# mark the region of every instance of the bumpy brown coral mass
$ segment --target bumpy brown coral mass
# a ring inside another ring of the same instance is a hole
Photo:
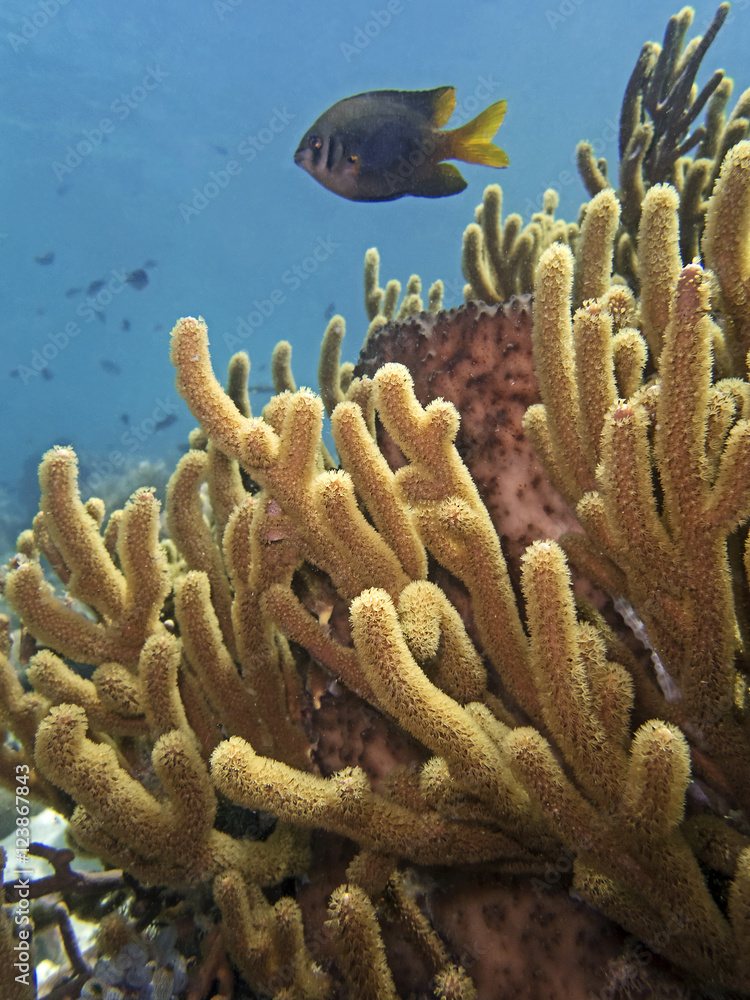
[[[22,684],[12,663],[8,622],[0,632],[0,768],[3,779],[66,815],[74,842],[118,869],[97,915],[111,909],[98,946],[114,959],[155,918],[180,927],[185,949],[203,950],[190,986],[176,987],[174,960],[153,959],[155,981],[194,1000],[238,997],[395,999],[409,995],[493,1000],[524,989],[529,997],[669,995],[668,990],[750,995],[750,712],[748,701],[750,458],[750,141],[729,147],[705,211],[702,264],[679,255],[685,191],[655,182],[641,199],[636,245],[621,224],[622,198],[603,182],[574,229],[543,217],[530,232],[507,220],[501,239],[498,189],[489,189],[463,244],[466,278],[491,292],[534,275],[534,299],[441,312],[439,283],[430,290],[426,314],[414,276],[399,309],[396,283],[379,289],[377,252],[367,252],[364,293],[371,329],[358,367],[339,363],[345,322],[333,316],[320,355],[321,394],[295,388],[284,345],[275,354],[276,395],[257,418],[247,401],[248,357],[233,357],[226,392],[213,374],[204,321],[181,319],[171,339],[178,388],[200,425],[168,485],[165,538],[154,494],[142,489],[107,519],[101,501],[80,497],[73,449],[56,447],[41,461],[41,509],[6,574],[4,596],[36,647]],[[618,604],[652,658],[645,664],[589,603],[574,598],[568,561]],[[0,985],[13,1000],[29,1000],[34,993],[8,976],[15,940],[6,907],[0,913]],[[72,994],[94,976],[67,934]],[[321,442],[324,413],[329,413],[338,465]],[[345,737],[336,751],[328,746],[333,716]],[[58,888],[76,880],[57,858]],[[448,577],[463,594],[459,613]]]

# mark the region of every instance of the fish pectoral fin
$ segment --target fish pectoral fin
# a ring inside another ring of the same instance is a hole
[[[467,182],[455,165],[443,162],[437,164],[432,172],[426,177],[420,179],[410,191],[412,195],[431,198],[437,198],[456,194],[464,190],[467,186]]]
[[[466,162],[496,167],[506,167],[509,163],[509,159],[505,151],[495,145],[491,141],[502,122],[506,111],[506,100],[501,100],[492,105],[479,114],[475,119],[456,129],[443,133],[450,151],[446,156]]]

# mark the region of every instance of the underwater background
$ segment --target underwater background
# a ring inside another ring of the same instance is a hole
[[[73,445],[80,456],[83,496],[112,494],[112,480],[140,473],[145,484],[169,473],[195,422],[175,392],[168,333],[180,315],[202,315],[208,322],[214,368],[220,373],[236,349],[250,352],[256,414],[270,395],[269,359],[278,339],[291,341],[296,383],[316,386],[318,347],[328,317],[335,311],[348,318],[344,356],[355,360],[367,323],[362,303],[362,266],[367,247],[379,248],[383,280],[420,274],[426,287],[442,277],[447,307],[461,303],[460,238],[487,183],[502,184],[505,212],[520,212],[526,222],[550,186],[560,191],[559,217],[575,219],[586,195],[575,168],[575,144],[585,138],[614,164],[621,97],[644,40],[661,41],[667,18],[680,8],[674,0],[527,0],[523,4],[488,0],[329,0],[303,3],[290,0],[128,0],[127,4],[86,0],[5,0],[0,10],[2,171],[0,226],[0,419],[6,429],[0,483],[0,552],[4,557],[38,506],[36,470],[42,452],[56,443]],[[494,101],[505,98],[509,109],[496,141],[511,157],[507,170],[459,164],[470,186],[453,198],[351,203],[322,188],[292,162],[301,135],[327,107],[350,94],[372,89],[426,89],[448,84],[457,87],[457,111],[448,128],[467,120]],[[712,47],[710,64],[735,72],[735,95],[750,82],[736,73],[747,65],[750,0],[738,0]],[[698,1],[691,36],[705,32],[718,4]]]

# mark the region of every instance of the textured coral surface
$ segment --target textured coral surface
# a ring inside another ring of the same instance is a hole
[[[663,47],[645,46],[623,105],[621,191],[611,188],[605,163],[579,148],[580,166],[592,195],[575,226],[554,219],[555,195],[526,227],[512,215],[501,225],[501,189],[489,187],[463,242],[467,297],[488,300],[443,313],[437,282],[423,311],[419,278],[379,288],[377,251],[368,251],[364,272],[369,335],[358,366],[340,362],[344,320],[333,316],[323,339],[319,394],[295,387],[286,344],[276,349],[275,395],[258,418],[249,410],[247,356],[232,358],[225,392],[212,369],[206,324],[192,317],[178,321],[171,341],[178,388],[199,424],[168,485],[164,524],[153,493],[139,489],[121,511],[79,494],[76,453],[58,446],[41,461],[41,508],[4,576],[3,591],[21,632],[15,643],[7,619],[0,633],[0,768],[5,783],[66,816],[73,842],[111,867],[96,879],[70,870],[72,854],[36,847],[55,869],[33,892],[56,903],[33,914],[39,926],[59,927],[71,971],[63,990],[104,992],[114,972],[150,969],[158,997],[181,989],[183,966],[170,961],[172,944],[196,958],[185,997],[392,1000],[412,995],[450,998],[750,995],[750,704],[748,697],[750,458],[750,186],[749,95],[725,116],[731,90],[718,74],[700,96],[690,86],[704,51],[727,12],[723,4],[703,43],[682,48],[691,17],[684,10],[670,24]],[[67,907],[99,921],[103,965],[91,970],[76,949]],[[0,984],[10,1000],[30,1000],[33,992],[9,977],[15,940],[10,911],[0,910]],[[573,592],[570,567],[614,601],[623,617],[607,619]],[[179,930],[166,949],[141,940],[162,923]],[[330,415],[336,458],[322,444],[323,413]],[[706,133],[686,135],[707,100]]]

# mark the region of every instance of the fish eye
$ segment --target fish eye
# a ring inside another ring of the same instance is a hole
[[[309,147],[314,150],[318,150],[322,148],[323,142],[321,138],[317,134],[309,137],[308,144]]]
[[[352,164],[356,164],[358,162],[358,158],[356,155],[352,154],[347,157],[348,162]]]

